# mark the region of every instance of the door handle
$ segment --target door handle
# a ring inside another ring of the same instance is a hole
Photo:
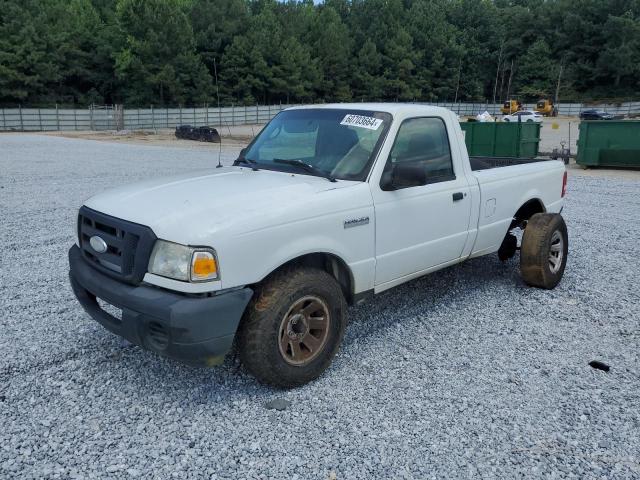
[[[463,198],[463,193],[461,192],[455,192],[457,193],[453,193],[452,197],[454,202],[457,201],[462,200]]]

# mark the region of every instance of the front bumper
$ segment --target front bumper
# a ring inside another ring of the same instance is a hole
[[[158,288],[144,285],[134,286],[123,283],[99,272],[84,260],[78,247],[74,245],[69,251],[70,280],[75,295],[86,312],[108,330],[141,347],[192,365],[208,366],[220,363],[231,346],[240,320],[253,292],[249,287],[207,297],[197,297],[182,295]],[[117,318],[101,308],[96,297],[122,310],[122,319]]]

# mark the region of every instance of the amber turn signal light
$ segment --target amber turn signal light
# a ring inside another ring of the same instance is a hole
[[[216,259],[213,253],[208,251],[195,251],[193,254],[191,268],[191,281],[204,281],[216,279],[218,278],[218,267]]]

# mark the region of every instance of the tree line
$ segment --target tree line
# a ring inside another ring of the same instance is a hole
[[[350,101],[502,101],[514,94],[527,101],[555,95],[558,84],[561,101],[636,98],[640,93],[640,0],[327,0],[315,5],[313,1],[239,0],[0,0],[0,106],[82,105],[123,103],[129,106],[198,105],[237,104]]]

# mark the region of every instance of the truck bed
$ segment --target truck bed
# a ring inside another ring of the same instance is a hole
[[[491,157],[471,156],[469,158],[471,169],[475,171],[504,167],[519,165],[540,162],[547,161],[550,159],[544,158],[529,158],[507,157]]]

